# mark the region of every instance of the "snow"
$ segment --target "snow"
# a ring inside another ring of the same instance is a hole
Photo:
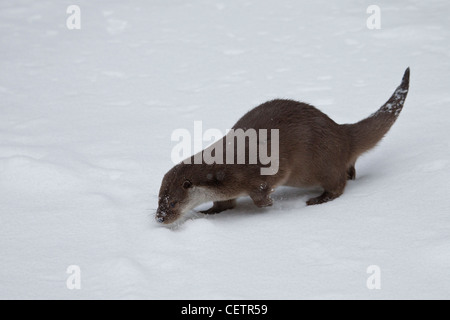
[[[195,1],[75,1],[81,8],[81,30],[68,30],[66,25],[68,1],[1,1],[0,7],[0,299],[47,298],[245,299],[354,298],[361,299],[450,298],[450,199],[448,195],[450,159],[449,118],[450,25],[448,1],[377,2],[381,10],[381,30],[369,30],[366,25],[368,2],[346,0],[332,3],[321,0],[305,3],[293,0]],[[176,229],[159,226],[154,219],[162,176],[171,168],[172,132],[178,128],[192,129],[195,120],[202,120],[204,128],[230,129],[239,117],[256,105],[272,98],[288,98],[309,102],[340,123],[355,122],[376,111],[392,95],[408,65],[411,69],[410,91],[400,118],[379,146],[356,163],[357,181],[350,181],[343,196],[326,204],[306,208],[305,201],[318,190],[279,189],[273,194],[274,206],[260,210],[247,198],[239,199],[237,208],[217,215],[194,214]],[[81,268],[81,290],[68,290],[66,269],[73,264]],[[367,289],[368,267],[378,265],[381,271],[381,290]]]

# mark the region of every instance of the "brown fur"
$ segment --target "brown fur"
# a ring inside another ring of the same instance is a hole
[[[260,175],[261,163],[240,165],[238,164],[178,164],[165,175],[159,194],[159,204],[156,216],[157,220],[166,224],[174,222],[185,212],[204,202],[213,201],[215,206],[203,213],[217,213],[235,206],[235,199],[248,194],[258,207],[272,206],[271,192],[280,185],[298,187],[321,186],[324,191],[321,195],[306,201],[308,205],[320,204],[334,199],[342,195],[348,179],[356,179],[355,162],[360,155],[374,147],[383,137],[394,123],[402,109],[409,87],[409,67],[405,72],[402,82],[388,101],[376,112],[369,117],[355,124],[339,125],[323,113],[309,104],[288,100],[275,100],[264,103],[245,114],[232,129],[269,129],[279,129],[279,171],[274,175]],[[225,147],[225,140],[223,139],[215,143]],[[248,144],[246,152],[248,164]],[[271,134],[268,134],[268,146]]]

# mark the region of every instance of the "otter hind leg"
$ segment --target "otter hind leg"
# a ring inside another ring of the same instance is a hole
[[[320,204],[331,201],[337,198],[343,194],[346,184],[346,177],[342,176],[339,182],[336,183],[332,185],[324,186],[324,191],[320,196],[312,198],[307,201],[307,205],[315,205]]]
[[[232,200],[220,201],[215,201],[210,209],[204,211],[200,211],[201,213],[206,214],[215,214],[229,209],[233,209],[236,205],[236,199],[230,199]]]
[[[307,205],[314,205],[321,204],[327,202],[328,202],[337,198],[343,193],[341,192],[340,194],[326,191],[324,191],[320,196],[312,198],[307,201]]]
[[[355,180],[356,176],[356,171],[354,165],[351,165],[347,170],[347,180]]]

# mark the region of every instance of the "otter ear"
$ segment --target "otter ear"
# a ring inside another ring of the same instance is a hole
[[[186,180],[182,183],[184,184],[182,185],[184,189],[188,189],[192,187],[192,182],[188,180]]]

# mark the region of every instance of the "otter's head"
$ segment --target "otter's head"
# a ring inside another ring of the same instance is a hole
[[[183,213],[191,209],[192,209],[192,203],[191,196],[194,186],[191,177],[187,176],[189,170],[186,170],[189,165],[179,164],[166,173],[163,179],[159,194],[159,201],[155,219],[159,222],[166,224],[170,224],[180,218]]]

